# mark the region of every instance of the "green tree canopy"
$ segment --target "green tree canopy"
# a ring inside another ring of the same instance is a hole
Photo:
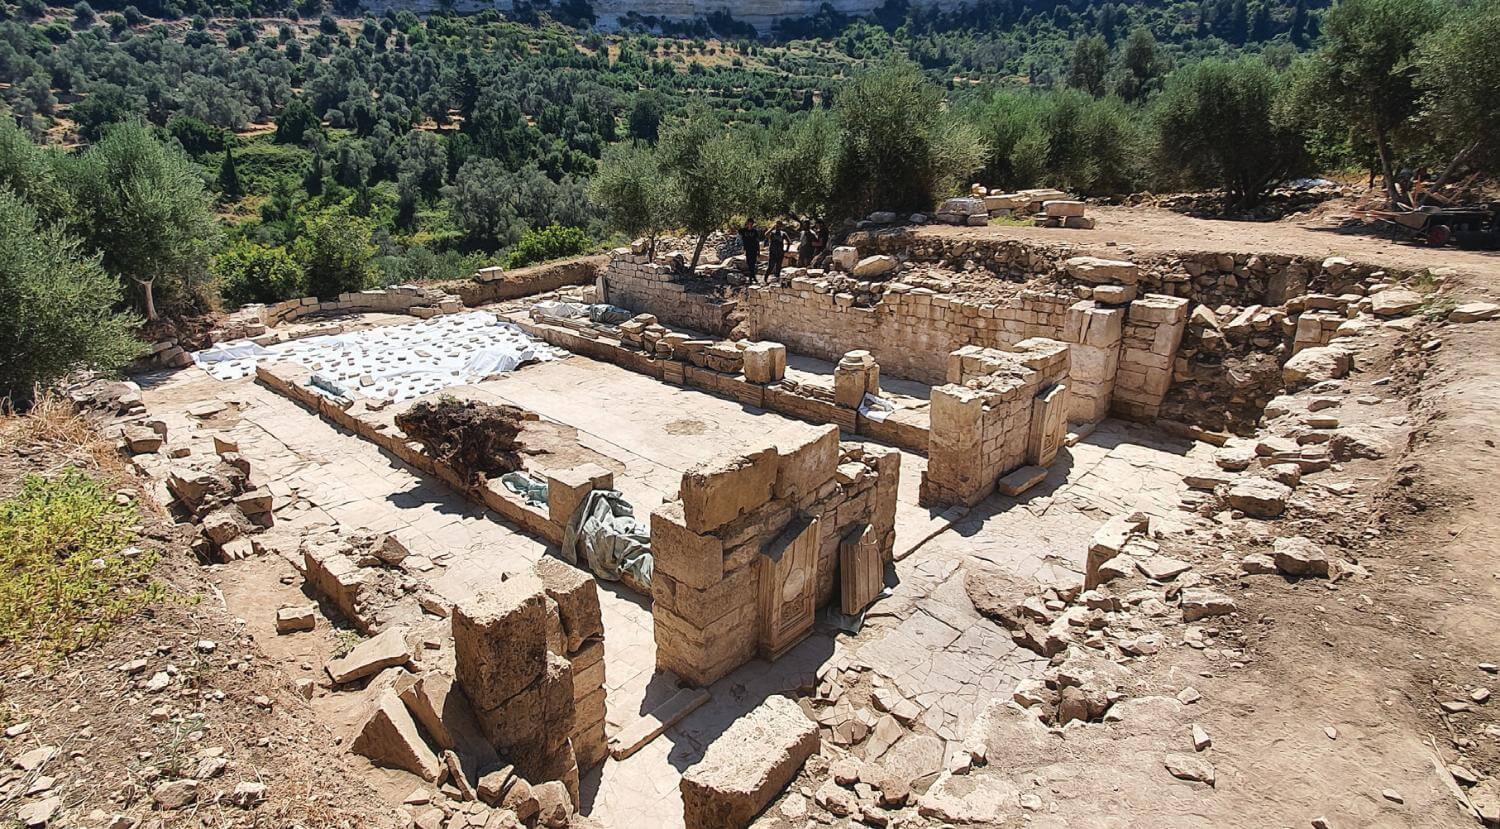
[[[131,335],[136,320],[114,310],[120,299],[120,284],[100,267],[98,256],[85,253],[77,240],[65,235],[58,227],[40,224],[36,211],[10,190],[0,190],[0,307],[7,311],[0,315],[0,393],[20,401],[30,400],[34,386],[48,384],[75,370],[90,368],[113,369],[141,352],[141,344]]]
[[[303,233],[295,240],[291,253],[306,274],[308,294],[326,299],[335,298],[341,293],[361,290],[369,285],[371,274],[370,258],[375,254],[375,246],[370,242],[372,229],[368,220],[350,215],[340,209],[330,209],[317,214],[308,219]]]
[[[168,306],[194,301],[193,286],[208,270],[209,256],[221,234],[198,168],[178,150],[165,148],[144,126],[130,121],[113,126],[100,141],[63,166],[63,180],[75,199],[73,229],[88,248],[100,252],[104,268],[125,282],[127,291],[138,296],[148,319],[155,317],[157,300]]]
[[[242,240],[231,244],[214,258],[212,271],[219,283],[220,292],[226,302],[234,306],[250,303],[272,303],[307,295],[307,281],[302,269],[285,248],[277,246],[268,246]]]
[[[1152,112],[1158,165],[1167,179],[1179,173],[1188,183],[1223,187],[1232,206],[1253,207],[1275,183],[1302,171],[1307,160],[1303,135],[1288,122],[1285,80],[1262,61],[1250,57],[1231,61],[1209,59],[1173,73]]]
[[[1474,3],[1452,14],[1444,25],[1425,39],[1419,50],[1418,79],[1425,92],[1423,102],[1428,120],[1444,146],[1455,156],[1445,173],[1450,174],[1466,160],[1482,158],[1492,162],[1500,160],[1500,3]]]
[[[905,62],[892,62],[857,75],[840,90],[834,105],[841,131],[839,164],[836,179],[839,202],[833,209],[844,216],[861,215],[872,210],[930,210],[937,200],[950,193],[983,164],[985,151],[977,127],[946,115],[942,91],[924,77],[916,66]]]
[[[674,223],[699,237],[692,258],[692,266],[696,268],[707,234],[727,227],[733,219],[744,211],[760,181],[760,158],[752,153],[743,133],[727,131],[707,113],[699,112],[669,130],[661,139],[658,158],[668,192],[668,200],[675,208]]]
[[[1417,68],[1412,59],[1418,43],[1437,26],[1444,10],[1438,0],[1342,0],[1323,19],[1324,44],[1303,69],[1299,85],[1304,107],[1321,115],[1326,122],[1350,126],[1368,138],[1377,153],[1386,182],[1388,199],[1393,203],[1399,200],[1395,176],[1402,130],[1417,111]]]
[[[630,237],[646,236],[651,241],[668,226],[677,207],[670,202],[671,193],[664,180],[662,171],[649,147],[635,141],[606,148],[599,171],[590,183],[590,197],[605,213],[611,227]]]

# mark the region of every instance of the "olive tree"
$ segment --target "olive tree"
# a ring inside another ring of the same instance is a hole
[[[661,169],[653,152],[643,144],[632,142],[612,146],[605,151],[598,172],[590,182],[589,194],[592,201],[604,211],[611,227],[632,238],[645,236],[654,255],[655,239],[670,223],[677,208],[671,201],[671,190],[666,186]]]
[[[1230,207],[1249,207],[1257,205],[1274,184],[1302,170],[1307,160],[1304,138],[1285,115],[1285,79],[1263,62],[1249,57],[1232,61],[1209,59],[1174,72],[1152,110],[1158,165],[1167,179],[1179,176],[1193,184],[1223,187]]]
[[[73,229],[87,247],[101,253],[103,268],[134,288],[147,320],[157,319],[159,300],[170,306],[195,299],[195,285],[208,271],[209,257],[221,234],[199,170],[181,151],[162,145],[145,126],[135,122],[124,122],[109,129],[100,141],[62,167],[63,180],[74,198]]]
[[[37,385],[46,385],[77,369],[115,368],[143,350],[131,334],[137,320],[114,309],[121,297],[121,285],[100,266],[99,256],[84,251],[78,240],[64,234],[57,226],[40,224],[36,211],[10,190],[0,189],[0,308],[6,309],[0,316],[0,393],[16,401],[28,401]]]

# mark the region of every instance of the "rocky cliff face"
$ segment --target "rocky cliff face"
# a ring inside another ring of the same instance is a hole
[[[818,10],[825,0],[745,0],[736,4],[722,0],[592,0],[598,27],[605,30],[617,28],[621,20],[631,13],[679,21],[698,19],[717,11],[726,11],[737,21],[750,24],[762,32],[769,32],[776,20],[811,16]],[[363,7],[378,14],[390,9],[406,9],[418,13],[434,12],[440,8],[439,0],[366,0]],[[826,0],[837,11],[851,16],[867,16],[884,0]],[[508,10],[511,6],[510,0],[456,0],[452,7],[459,12],[474,12],[489,8]],[[950,7],[957,6],[961,0],[928,0],[927,5]]]

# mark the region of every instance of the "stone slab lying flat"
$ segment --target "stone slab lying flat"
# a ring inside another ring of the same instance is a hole
[[[745,827],[794,778],[808,757],[818,751],[820,743],[818,725],[807,718],[798,705],[787,697],[772,696],[746,715],[737,720],[710,745],[701,761],[688,769],[680,781],[685,825],[690,829]]]
[[[386,668],[405,664],[411,660],[411,651],[405,640],[407,629],[398,625],[362,642],[344,656],[327,662],[326,669],[334,685],[341,685],[377,673]]]
[[[624,727],[611,741],[610,754],[616,760],[622,760],[630,756],[675,724],[708,701],[711,695],[707,690],[699,688],[683,688],[651,711]]]
[[[1003,494],[1009,496],[1018,496],[1044,480],[1047,474],[1047,469],[1040,466],[1023,466],[1001,477],[997,484],[998,490]]]

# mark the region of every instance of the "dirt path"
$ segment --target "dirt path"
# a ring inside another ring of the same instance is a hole
[[[1357,261],[1407,269],[1448,267],[1477,278],[1471,285],[1475,288],[1500,284],[1500,252],[1462,250],[1450,247],[1435,249],[1395,241],[1372,232],[1341,230],[1327,220],[1290,220],[1263,223],[1197,219],[1159,208],[1090,206],[1088,214],[1097,220],[1097,228],[1091,231],[1000,225],[973,228],[931,224],[917,229],[918,236],[982,239],[1015,238],[1039,243],[1076,245],[1080,253],[1117,257],[1124,250],[1143,252],[1209,252],[1298,254],[1311,257],[1344,256]]]

